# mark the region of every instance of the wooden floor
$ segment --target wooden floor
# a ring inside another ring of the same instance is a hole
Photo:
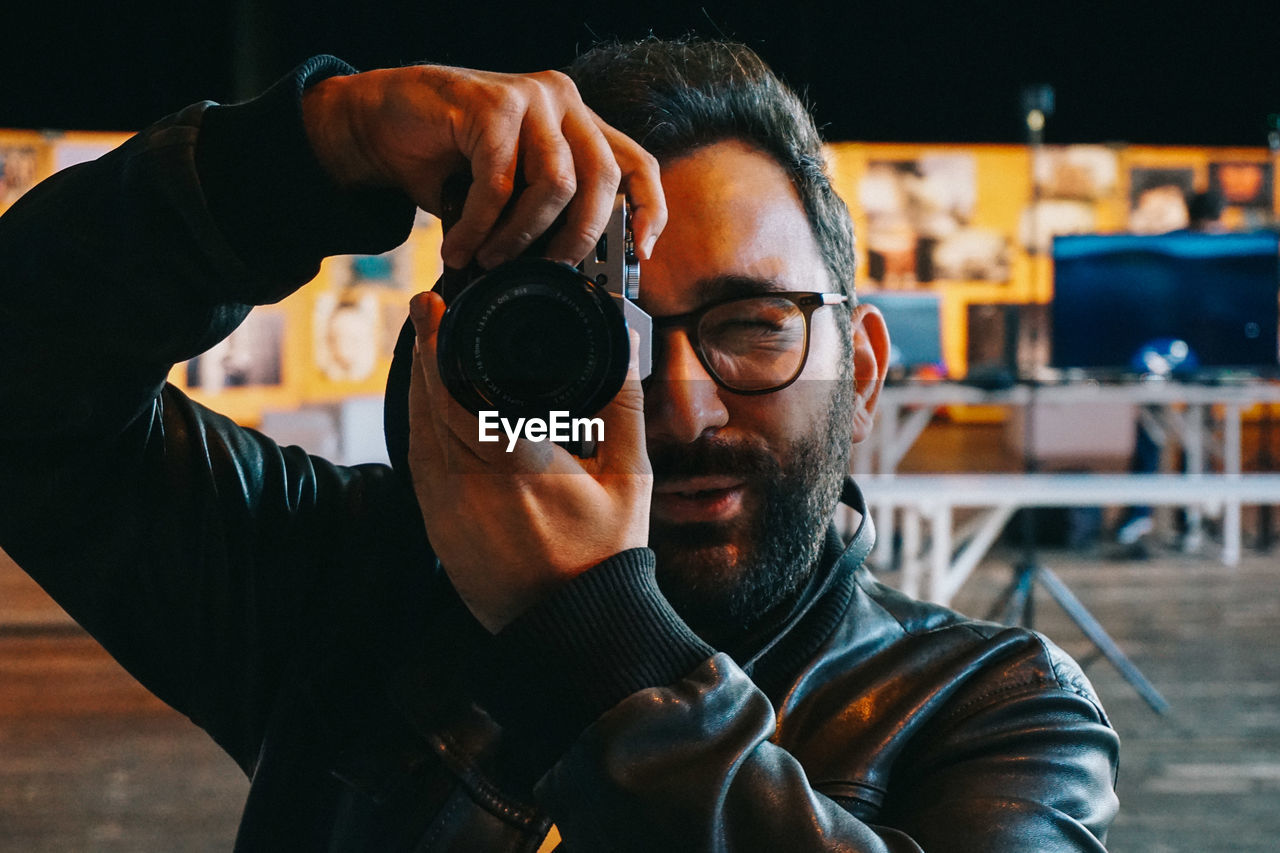
[[[238,769],[198,728],[144,691],[0,553],[0,851],[7,853],[177,853],[231,850],[248,783]]]
[[[1094,554],[1049,550],[1040,556],[1072,588],[1172,704],[1171,714],[1157,717],[1104,660],[1090,663],[1088,670],[1123,739],[1119,792],[1123,806],[1108,847],[1115,853],[1212,853],[1216,851],[1276,851],[1280,840],[1280,546],[1270,555],[1247,550],[1242,564],[1232,571],[1215,562],[1210,544],[1203,556],[1189,556],[1162,545],[1146,560],[1113,560],[1105,548]],[[236,767],[189,723],[146,694],[0,554],[0,851],[20,853],[229,851],[248,784]],[[1010,576],[1013,554],[996,549],[961,592],[958,608],[982,616]],[[1036,626],[1078,658],[1090,658],[1091,647],[1063,614],[1040,596]],[[993,452],[989,442],[977,448],[941,447],[936,452],[964,452],[971,460]]]

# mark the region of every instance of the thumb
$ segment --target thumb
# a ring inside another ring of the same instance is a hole
[[[651,469],[645,446],[644,397],[639,370],[639,334],[633,328],[629,331],[630,345],[630,358],[627,375],[622,388],[602,410],[601,415],[609,430],[599,445],[597,453],[604,471],[614,473],[650,475]]]
[[[409,304],[410,314],[420,344],[426,343],[436,335],[444,312],[443,299],[434,291],[424,291],[417,294],[411,299]],[[434,340],[431,344],[434,350]]]
[[[438,396],[444,392],[437,365],[437,355],[438,333],[445,309],[443,300],[439,294],[433,291],[425,291],[417,294],[410,300],[409,308],[410,318],[414,326],[417,339],[417,367],[422,373],[432,399],[446,399]]]

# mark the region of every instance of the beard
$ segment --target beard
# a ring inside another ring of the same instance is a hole
[[[771,451],[760,439],[705,436],[687,445],[660,444],[648,448],[655,478],[724,474],[745,478],[744,510],[729,522],[673,523],[651,519],[649,541],[657,557],[657,579],[664,594],[687,623],[706,640],[716,645],[748,633],[778,608],[789,604],[812,573],[820,556],[825,534],[848,470],[853,404],[852,383],[843,378],[834,382],[825,416],[816,419],[812,430]]]

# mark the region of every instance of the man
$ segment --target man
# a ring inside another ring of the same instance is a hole
[[[1159,472],[1166,443],[1166,434],[1160,406],[1145,405],[1140,408],[1135,424],[1134,447],[1129,460],[1129,472],[1139,474],[1151,474]],[[1223,222],[1224,200],[1220,192],[1210,190],[1201,192],[1189,192],[1184,195],[1187,217],[1187,227],[1173,230],[1170,234],[1214,234],[1226,232]],[[1137,559],[1146,559],[1151,555],[1146,541],[1155,529],[1153,509],[1149,504],[1127,507],[1115,534],[1124,556]],[[1186,507],[1178,510],[1177,525],[1184,550],[1193,551],[1200,547],[1199,520],[1189,526]],[[1131,367],[1146,373],[1144,346],[1134,357]],[[1180,470],[1185,470],[1185,459],[1178,463]],[[1185,371],[1189,365],[1178,364]]]
[[[879,587],[861,565],[873,538],[865,515],[848,548],[825,530],[840,492],[861,512],[857,488],[843,482],[849,446],[870,428],[889,340],[877,312],[853,303],[850,221],[823,173],[818,137],[804,108],[745,47],[650,41],[592,51],[562,75],[507,76],[423,66],[357,75],[333,59],[312,60],[255,102],[227,108],[201,104],[160,123],[102,161],[47,181],[0,222],[0,249],[11,268],[0,313],[5,402],[0,461],[7,485],[0,543],[150,689],[201,724],[253,777],[239,850],[588,850],[1099,850],[1114,812],[1115,737],[1083,675],[1042,637],[966,620]],[[497,265],[552,227],[549,256],[573,262],[595,242],[620,182],[635,208],[644,308],[657,318],[655,372],[642,389],[636,375],[602,413],[606,434],[595,459],[578,460],[549,443],[482,444],[474,419],[442,390],[434,356],[442,302],[424,293],[410,305],[418,340],[407,395],[407,469],[337,468],[233,425],[162,385],[168,365],[212,345],[248,312],[306,282],[325,253],[386,250],[406,236],[414,203],[438,212],[443,179],[463,168],[474,178],[460,220],[444,239],[446,263]],[[721,327],[750,327],[750,369],[728,360]]]

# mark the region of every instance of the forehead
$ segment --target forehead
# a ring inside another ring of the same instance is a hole
[[[741,142],[729,141],[706,146],[663,164],[662,179],[669,209],[669,221],[653,252],[653,258],[641,266],[641,305],[657,316],[688,312],[708,301],[763,289],[821,291],[830,289],[827,272],[798,195],[785,171],[773,158]]]

